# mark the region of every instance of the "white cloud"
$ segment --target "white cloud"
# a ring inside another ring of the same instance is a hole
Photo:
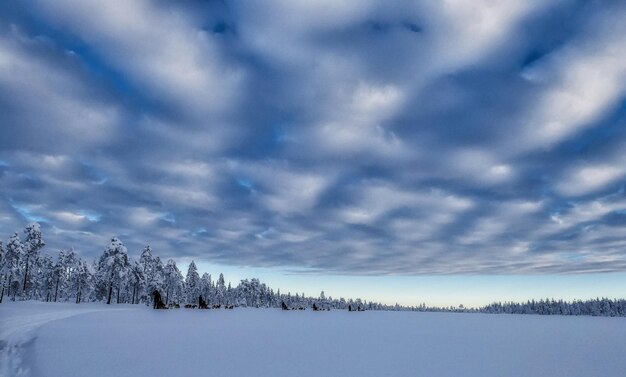
[[[271,161],[264,163],[243,163],[232,160],[229,165],[234,175],[251,179],[255,188],[259,186],[259,192],[254,193],[263,207],[279,214],[286,215],[306,212],[315,206],[319,197],[332,182],[334,178],[334,171],[319,172],[301,171],[292,169],[286,164]]]
[[[442,73],[473,62],[507,41],[523,19],[546,5],[541,1],[512,0],[504,1],[478,0],[447,0],[443,1],[427,2],[424,10],[428,15],[427,21],[432,28],[434,51],[433,64],[432,69]]]
[[[525,123],[523,142],[527,148],[540,147],[549,147],[589,126],[606,114],[608,110],[617,105],[626,91],[623,84],[626,80],[626,45],[623,40],[626,30],[626,25],[622,22],[623,14],[618,11],[611,14],[604,13],[595,18],[581,38],[572,42],[540,61],[523,73],[524,77],[540,86],[542,89]]]
[[[366,181],[352,188],[350,197],[353,203],[338,209],[339,217],[349,223],[372,224],[382,216],[396,209],[410,209],[419,211],[423,213],[422,218],[426,221],[432,221],[441,225],[454,220],[455,215],[471,208],[474,204],[470,199],[450,194],[440,190],[416,191],[402,190],[385,183]]]
[[[509,182],[515,178],[515,174],[513,166],[504,162],[498,161],[498,156],[488,150],[472,148],[459,149],[443,161],[448,164],[447,170],[452,172],[456,176],[473,182],[480,185],[495,185]]]
[[[132,207],[130,208],[124,209],[120,215],[126,217],[131,225],[131,226],[143,228],[153,226],[155,222],[163,217],[165,213],[154,211],[144,207]]]
[[[47,18],[72,30],[104,56],[115,68],[125,72],[128,77],[146,90],[152,92],[196,116],[227,110],[237,103],[239,86],[244,78],[243,70],[232,65],[223,64],[219,49],[212,36],[194,25],[182,12],[171,9],[164,9],[147,0],[127,1],[119,0],[107,1],[41,0],[37,3]]]
[[[187,160],[168,162],[159,168],[162,169],[166,172],[173,175],[183,177],[192,180],[207,180],[216,179],[216,173],[214,167],[207,163],[202,161]]]
[[[338,102],[333,104],[333,109],[329,109],[327,114],[321,114],[320,123],[313,127],[311,137],[307,139],[314,144],[317,151],[337,155],[348,156],[360,153],[384,156],[388,158],[407,156],[408,152],[404,143],[391,132],[385,130],[381,124],[398,110],[403,101],[403,94],[399,88],[391,85],[381,86],[361,83],[354,88],[346,88],[345,99],[338,98]]]
[[[533,215],[537,214],[543,207],[543,203],[531,201],[514,200],[509,201],[493,203],[488,213],[470,221],[467,227],[456,240],[460,245],[477,245],[487,248],[494,244],[498,244],[501,248],[501,252],[519,252],[528,249],[528,242],[525,236],[519,234],[525,232],[532,227],[533,219]],[[508,239],[504,245],[500,244],[496,239],[508,235]]]
[[[611,184],[613,184],[626,175],[626,165],[623,163],[607,164],[603,163],[601,164],[574,167],[567,172],[565,178],[560,181],[556,186],[557,190],[564,195],[573,196],[585,195],[604,188]]]
[[[48,51],[48,47],[46,43],[36,39],[27,39],[14,27],[8,34],[0,35],[0,89],[4,92],[12,94],[5,99],[9,104],[10,111],[5,111],[5,116],[15,113],[20,115],[15,133],[19,135],[26,130],[31,130],[28,134],[29,140],[21,140],[18,136],[18,142],[39,146],[43,150],[54,150],[69,146],[73,149],[82,149],[113,139],[119,130],[119,124],[122,114],[118,107],[103,100],[89,85],[80,74],[74,70],[76,62],[71,57],[58,56],[48,61],[45,56],[37,55],[38,50]]]

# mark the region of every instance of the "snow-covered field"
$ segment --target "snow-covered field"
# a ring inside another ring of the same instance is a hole
[[[274,309],[190,310],[153,311],[143,306],[132,305],[17,303],[6,302],[0,305],[0,357],[3,376],[65,377],[78,376],[305,376],[579,376],[624,376],[626,372],[626,318],[575,317],[398,312],[295,311],[287,312]]]

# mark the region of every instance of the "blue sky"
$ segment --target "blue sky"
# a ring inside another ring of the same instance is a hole
[[[232,280],[257,274],[287,290],[315,293],[318,285],[332,295],[358,295],[387,302],[453,304],[551,296],[566,297],[618,296],[615,286],[626,284],[626,22],[625,2],[489,0],[419,1],[132,1],[10,0],[0,3],[0,233],[4,239],[30,221],[41,222],[50,252],[71,246],[90,259],[100,253],[111,236],[119,236],[134,254],[149,242],[156,254],[184,262],[192,259],[213,272],[231,272]]]

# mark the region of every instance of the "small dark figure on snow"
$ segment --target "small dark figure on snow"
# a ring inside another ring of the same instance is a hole
[[[290,310],[288,306],[286,305],[284,301],[281,303],[282,309],[283,310]]]
[[[154,304],[153,308],[156,309],[167,309],[167,306],[163,302],[160,294],[156,289],[153,293],[154,299]]]
[[[313,302],[313,311],[319,311],[320,309],[315,302],[314,304]]]

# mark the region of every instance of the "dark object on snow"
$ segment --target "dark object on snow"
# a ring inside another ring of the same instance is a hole
[[[186,304],[185,303],[184,308],[189,309],[193,309],[198,308],[198,305],[192,304]]]
[[[314,304],[313,302],[313,307],[312,305],[313,311],[319,311],[320,309],[315,302]]]
[[[357,311],[365,311],[365,308],[360,306],[357,308]]]
[[[349,305],[348,310],[350,311],[354,311],[353,307],[351,306],[353,305]]]
[[[154,300],[154,304],[153,308],[156,309],[167,309],[167,307],[163,302],[160,294],[156,289],[153,293]]]
[[[283,310],[290,310],[288,306],[286,305],[284,301],[281,303],[282,309]]]
[[[201,294],[199,297],[199,308],[202,309],[209,309],[209,307],[207,303],[203,298]]]
[[[233,309],[234,307],[234,305],[226,305],[225,308],[228,309]]]
[[[221,305],[213,305],[212,307],[213,309],[217,309],[221,308]]]

